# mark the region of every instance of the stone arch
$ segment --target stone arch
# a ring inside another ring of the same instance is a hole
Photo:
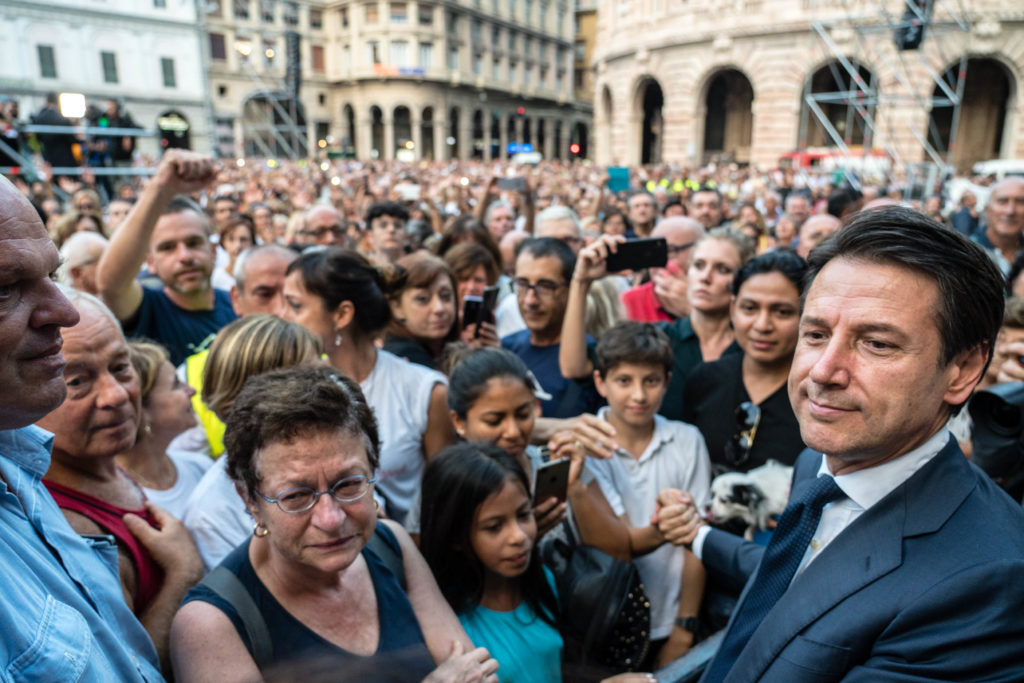
[[[581,121],[577,121],[572,127],[572,131],[571,135],[570,144],[579,144],[579,151],[574,155],[581,159],[589,158],[589,128],[585,122]]]
[[[394,147],[394,153],[404,149],[409,149],[409,144],[413,143],[412,119],[410,110],[407,106],[399,105],[394,108],[393,113]]]
[[[449,152],[448,158],[453,159],[459,159],[461,151],[460,146],[459,132],[460,118],[460,108],[456,106],[452,106],[449,111],[448,128],[446,140]]]
[[[753,113],[754,91],[752,80],[742,69],[724,65],[713,70],[705,77],[698,102],[698,124],[701,128],[697,137],[701,145],[701,153],[697,155],[703,164],[717,158],[723,161],[749,163],[753,134]]]
[[[341,143],[341,149],[344,156],[352,158],[356,157],[356,119],[354,109],[351,104],[345,104],[342,108],[342,129],[343,133]]]
[[[420,120],[420,143],[421,147],[417,153],[419,158],[431,160],[435,158],[434,152],[435,148],[434,131],[434,110],[432,106],[427,106],[422,109]]]
[[[1011,69],[999,59],[989,56],[968,57],[965,74],[959,74],[960,63],[953,64],[944,72],[943,79],[954,92],[959,78],[963,78],[963,93],[954,132],[954,107],[932,107],[929,117],[928,140],[941,153],[946,153],[947,162],[955,165],[958,170],[968,170],[975,162],[1002,157],[1009,157],[1010,132],[1017,93],[1016,80]],[[932,93],[932,98],[945,97],[942,89],[936,83]]]
[[[472,145],[470,153],[470,157],[474,159],[480,159],[484,158],[485,132],[484,111],[481,109],[475,109],[473,113],[472,122]]]
[[[862,104],[857,93],[867,89],[877,92],[879,88],[879,78],[876,72],[863,63],[853,58],[846,58],[857,73],[851,74],[838,59],[830,59],[808,74],[801,94],[800,123],[798,147],[832,147],[837,146],[829,127],[848,145],[862,145],[870,148],[872,133],[867,124],[865,115],[874,118],[874,103]],[[807,102],[807,96],[813,94],[827,97],[816,102],[827,120],[827,126],[813,113]]]
[[[659,163],[662,157],[662,146],[664,131],[664,122],[662,110],[665,102],[664,93],[659,81],[651,75],[645,75],[639,79],[635,88],[633,111],[636,118],[639,123],[637,134],[639,157],[638,161],[642,164]]]
[[[384,127],[383,112],[380,106],[374,105],[370,107],[370,124],[371,140],[370,159],[384,159]]]

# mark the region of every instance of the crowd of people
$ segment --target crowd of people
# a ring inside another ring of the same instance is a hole
[[[939,201],[907,202],[895,191],[837,184],[834,178],[723,167],[695,171],[666,166],[631,169],[632,191],[611,192],[605,171],[586,164],[437,163],[216,161],[198,154],[169,149],[150,178],[108,188],[65,177],[50,184],[0,181],[0,474],[8,495],[0,503],[0,542],[8,546],[3,648],[14,679],[240,681],[266,679],[466,681],[649,680],[714,630],[726,632],[704,680],[1015,680],[1024,676],[1024,512],[960,452],[971,453],[972,423],[963,407],[976,387],[1023,380],[1024,180],[996,182],[982,211],[967,194],[948,216]],[[597,665],[599,654],[573,647],[562,571],[547,550],[558,545],[595,548],[638,571],[648,606],[643,660]],[[791,503],[755,543],[706,519],[715,477],[777,466],[793,468]],[[658,253],[625,270],[615,264],[638,238]],[[541,488],[557,463],[567,464],[555,489]]]

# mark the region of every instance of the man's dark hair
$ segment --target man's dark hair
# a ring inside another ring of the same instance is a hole
[[[665,214],[669,208],[676,206],[681,207],[686,215],[686,209],[685,205],[679,197],[672,197],[662,208],[662,214]]]
[[[576,258],[571,248],[562,240],[552,237],[529,238],[521,244],[516,254],[516,258],[525,253],[530,254],[533,258],[554,257],[562,263],[562,276],[565,283],[570,282],[576,263]]]
[[[602,334],[597,343],[594,362],[595,368],[602,378],[606,378],[608,373],[621,363],[632,363],[663,367],[667,379],[674,365],[674,355],[670,341],[665,333],[652,324],[633,321],[625,321],[617,324]]]
[[[210,204],[211,206],[215,206],[217,202],[225,201],[229,201],[237,206],[238,202],[232,195],[226,194],[219,194],[214,197]]]
[[[827,213],[837,218],[842,218],[848,207],[854,204],[864,197],[861,192],[851,187],[843,187],[833,191],[829,196],[827,202]]]
[[[366,228],[370,228],[373,220],[377,218],[385,215],[400,219],[407,222],[409,218],[409,213],[403,205],[399,203],[390,201],[385,201],[372,204],[367,211],[365,217]]]
[[[1004,278],[987,254],[967,238],[918,212],[898,206],[887,206],[859,214],[847,225],[810,253],[805,296],[816,276],[827,263],[839,258],[903,267],[929,277],[938,287],[940,302],[935,318],[940,337],[942,362],[947,365],[960,353],[984,345],[989,359],[1003,318],[1004,302]]]
[[[45,95],[45,103],[48,105],[56,105],[58,102],[58,94],[54,92],[50,92]]]
[[[695,189],[692,193],[690,198],[692,202],[692,200],[695,195],[701,193],[713,193],[718,199],[721,204],[722,196],[717,188],[707,185],[702,185]]]

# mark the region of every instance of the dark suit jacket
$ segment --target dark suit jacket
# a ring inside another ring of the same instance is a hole
[[[69,167],[78,165],[72,150],[72,144],[76,141],[74,134],[40,133],[36,135],[43,148],[42,153],[44,159],[54,167]],[[71,126],[72,122],[55,109],[43,108],[34,119],[34,123],[41,125],[58,126]]]
[[[967,461],[953,438],[947,446],[918,472],[848,526],[802,572],[756,630],[726,679],[729,683],[828,681],[1024,681],[1024,511],[983,473]],[[762,551],[725,532],[712,531],[705,540],[702,559],[709,570],[752,576]],[[805,450],[796,464],[792,495],[798,495],[817,472],[822,454]]]

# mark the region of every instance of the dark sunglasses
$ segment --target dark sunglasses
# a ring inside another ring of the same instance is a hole
[[[751,401],[744,401],[735,410],[735,426],[734,433],[725,447],[725,458],[731,467],[740,467],[748,461],[750,452],[752,448],[761,417],[761,408]]]

